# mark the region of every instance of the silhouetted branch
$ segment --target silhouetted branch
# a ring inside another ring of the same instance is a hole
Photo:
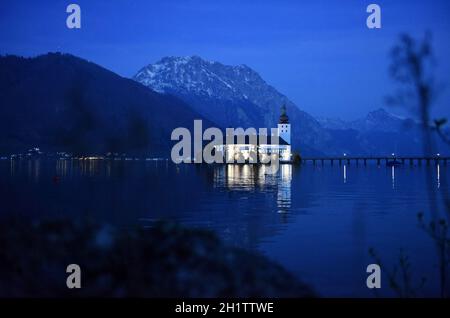
[[[443,130],[443,126],[447,123],[447,119],[445,118],[441,118],[439,119],[435,119],[434,122],[435,127],[434,127],[438,135],[440,136],[441,140],[450,145],[450,136],[447,135]]]
[[[435,62],[431,45],[431,37],[428,32],[422,41],[418,42],[408,35],[402,35],[398,44],[393,47],[391,54],[392,60],[389,70],[392,77],[400,86],[396,94],[388,98],[387,102],[392,105],[399,105],[409,108],[418,113],[421,123],[424,155],[431,155],[433,147],[432,133],[433,129],[444,141],[450,144],[450,140],[442,129],[447,120],[443,119],[434,120],[434,127],[430,121],[430,110],[438,90],[433,74]],[[429,199],[429,208],[432,218],[428,225],[424,222],[423,213],[418,213],[419,225],[433,240],[437,249],[439,261],[440,287],[440,296],[444,298],[447,294],[447,280],[450,261],[450,239],[448,235],[448,222],[440,217],[436,193],[432,184],[432,177],[430,169],[426,169],[426,180]],[[395,267],[393,273],[389,273],[388,277],[393,290],[407,297],[415,295],[410,285],[411,277],[409,272],[410,268],[409,258],[401,254],[399,261],[399,266],[402,277],[403,285],[399,284],[396,280],[397,269]],[[440,191],[441,196],[447,218],[450,222],[450,201],[445,192]],[[442,176],[441,183],[444,189],[447,189],[446,177]]]

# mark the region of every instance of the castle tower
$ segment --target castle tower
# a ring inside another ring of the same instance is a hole
[[[278,131],[279,137],[286,141],[290,146],[291,143],[291,126],[289,122],[289,119],[286,113],[286,107],[284,103],[281,108],[281,114],[279,120],[278,127]]]

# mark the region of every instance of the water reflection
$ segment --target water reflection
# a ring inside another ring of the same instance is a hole
[[[273,173],[270,166],[260,165],[251,165],[229,164],[230,165],[216,167],[214,171],[214,187],[225,188],[232,191],[251,191],[257,189],[265,189],[276,194],[277,212],[280,213],[288,213],[291,207],[291,191],[292,169],[292,165],[281,165],[276,173]]]
[[[241,190],[250,190],[254,188],[257,182],[257,180],[260,176],[257,170],[258,170],[255,166],[245,165],[226,165],[226,177],[225,179],[226,183],[226,187],[230,189]]]
[[[395,168],[393,165],[391,168],[391,173],[392,185],[392,189],[395,189]]]
[[[344,163],[343,170],[343,178],[344,184],[345,184],[347,180],[346,166]]]
[[[57,176],[64,177],[68,176],[67,175],[68,167],[68,160],[57,160],[56,165],[56,172]]]
[[[15,176],[16,166],[16,161],[14,160],[10,160],[10,173],[11,177],[14,177]]]
[[[279,180],[277,192],[277,201],[278,213],[286,213],[290,210],[291,206],[291,191],[292,169],[292,165],[280,165],[280,172],[281,176]]]
[[[28,177],[28,179],[33,181],[37,183],[39,181],[41,173],[41,159],[33,159],[25,160],[21,159],[17,160],[11,159],[10,162],[10,176],[13,177],[20,176],[23,174]]]
[[[440,186],[440,167],[438,163],[437,165],[437,187],[439,190]]]
[[[30,162],[26,160],[0,160],[0,190],[4,213],[32,218],[37,217],[65,216],[75,219],[87,217],[123,227],[139,225],[147,226],[155,220],[164,219],[174,220],[189,226],[207,228],[216,232],[228,244],[262,251],[294,273],[308,278],[323,295],[339,296],[344,293],[360,296],[372,296],[371,292],[361,282],[361,273],[372,259],[366,259],[368,247],[375,247],[385,255],[389,266],[398,261],[398,249],[405,248],[415,258],[413,262],[426,273],[433,273],[436,267],[428,268],[429,260],[436,256],[433,244],[417,225],[416,211],[428,211],[430,197],[426,195],[428,184],[420,181],[432,177],[433,188],[440,187],[439,191],[448,196],[449,190],[444,178],[450,176],[446,166],[401,167],[351,166],[351,182],[347,182],[347,166],[321,167],[281,165],[277,174],[270,174],[266,166],[250,165],[177,165],[160,161],[97,160],[91,163],[87,160],[42,160]],[[349,260],[339,270],[329,271],[329,265],[337,259]]]

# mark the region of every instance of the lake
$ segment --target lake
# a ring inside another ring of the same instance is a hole
[[[175,165],[166,160],[138,161],[62,160],[35,159],[31,160],[0,160],[1,216],[15,215],[23,218],[58,217],[81,218],[86,217],[125,228],[139,226],[146,227],[161,219],[175,220],[187,226],[211,229],[228,244],[258,251],[277,262],[309,284],[322,296],[340,296],[373,297],[375,293],[366,287],[366,265],[375,262],[368,252],[369,248],[374,248],[388,270],[399,261],[400,252],[409,257],[413,284],[419,284],[423,275],[427,280],[421,292],[426,296],[438,296],[438,261],[435,245],[428,235],[418,226],[417,212],[424,211],[425,219],[430,220],[429,203],[434,203],[441,207],[440,196],[450,194],[444,178],[449,176],[448,166],[410,166],[390,167],[371,165],[298,166],[282,165],[276,174],[269,174],[264,166],[238,165]],[[384,296],[393,296],[383,266],[382,287],[377,294]],[[437,198],[428,195],[428,190],[436,194]]]

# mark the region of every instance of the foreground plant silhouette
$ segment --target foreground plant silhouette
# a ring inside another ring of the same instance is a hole
[[[395,45],[391,53],[392,61],[390,67],[390,72],[393,79],[400,84],[397,94],[388,98],[388,103],[406,107],[419,116],[421,123],[423,151],[424,156],[429,156],[435,153],[436,148],[433,136],[437,135],[450,146],[449,139],[443,128],[447,121],[445,118],[431,120],[430,110],[437,96],[438,88],[433,72],[436,63],[431,46],[431,36],[428,32],[422,41],[418,41],[405,34],[400,37],[399,43]],[[436,247],[439,263],[440,290],[439,297],[449,297],[447,280],[449,275],[450,257],[450,238],[448,232],[448,224],[450,220],[450,199],[443,191],[439,191],[439,199],[432,183],[432,177],[430,169],[426,169],[427,194],[429,198],[429,204],[430,220],[426,220],[423,213],[418,213],[418,225],[433,241]],[[399,276],[392,273],[385,267],[391,287],[400,297],[414,297],[418,295],[417,291],[422,288],[425,278],[421,280],[420,288],[412,287],[409,258],[401,252],[398,262],[403,282],[399,282]],[[369,253],[381,266],[381,260],[372,248]],[[447,189],[447,182],[445,174],[441,179],[442,188]],[[437,203],[438,199],[442,201],[444,208],[440,210]],[[397,266],[393,266],[395,274]]]
[[[179,297],[313,297],[315,292],[281,267],[261,255],[225,245],[211,232],[204,230],[188,229],[171,222],[158,222],[150,228],[118,229],[102,224],[87,221],[61,220],[53,220],[33,222],[21,219],[0,222],[0,297]],[[81,289],[68,289],[66,285],[67,274],[66,267],[70,264],[78,264],[81,269]]]

